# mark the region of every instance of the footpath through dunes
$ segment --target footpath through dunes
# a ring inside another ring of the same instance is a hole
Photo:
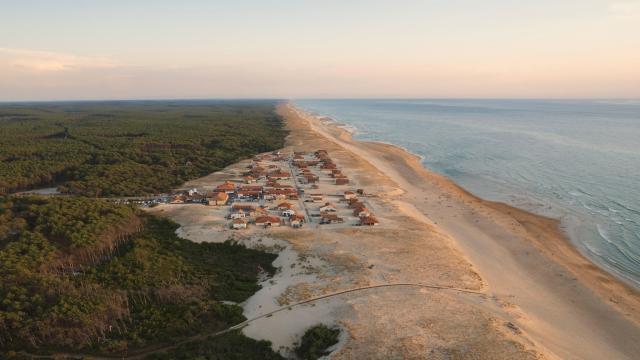
[[[368,200],[381,224],[371,228],[353,227],[334,230],[323,228],[278,233],[278,238],[287,239],[302,255],[320,257],[327,264],[316,271],[316,281],[296,285],[286,294],[293,294],[294,301],[304,297],[344,290],[352,287],[394,283],[423,283],[486,292],[486,285],[450,237],[419,216],[425,217],[418,211],[411,212],[412,204],[406,201],[402,210],[394,200],[405,191],[392,178],[366,158],[341,144],[348,139],[348,134],[338,131],[331,135],[319,132],[287,105],[283,105],[278,109],[286,120],[290,133],[285,151],[311,151],[324,148],[353,183],[352,187],[363,188],[369,195]],[[342,303],[328,302],[328,315],[347,329],[348,337],[339,351],[333,354],[333,358],[371,358],[378,359],[401,358],[425,358],[531,359],[545,357],[534,342],[514,325],[512,314],[501,311],[500,304],[489,298],[469,298],[411,288],[388,288],[350,294]],[[262,325],[275,331],[266,318]],[[295,320],[294,313],[288,317]]]
[[[627,286],[590,263],[575,250],[558,229],[557,221],[537,216],[511,207],[482,200],[468,193],[449,180],[425,169],[418,158],[397,147],[385,144],[353,141],[348,133],[334,124],[311,117],[288,105],[280,109],[290,124],[307,130],[297,132],[326,139],[342,151],[339,159],[372,171],[363,171],[359,176],[364,181],[369,173],[386,192],[380,201],[400,215],[406,216],[430,230],[423,235],[425,247],[431,246],[430,240],[434,233],[451,241],[452,248],[458,257],[467,259],[478,273],[487,292],[494,300],[493,304],[480,303],[484,315],[494,319],[509,319],[518,330],[516,341],[530,345],[538,354],[550,358],[587,359],[633,359],[640,353],[639,296],[637,291]],[[468,318],[467,326],[476,327],[475,318]],[[423,260],[428,263],[435,254],[427,254]],[[396,241],[403,236],[399,234],[387,241]],[[471,342],[481,339],[466,339]],[[451,314],[452,318],[461,315]]]
[[[327,199],[349,190],[365,189],[359,197],[380,222],[377,226],[352,226],[352,217],[344,216],[345,223],[320,225],[317,217],[297,230],[288,225],[262,228],[251,222],[246,229],[231,231],[227,217],[233,206],[206,206],[183,204],[165,204],[146,210],[170,218],[181,225],[178,235],[196,242],[221,242],[231,237],[250,248],[275,251],[279,254],[273,264],[278,270],[274,276],[261,282],[262,289],[241,304],[246,318],[255,320],[243,327],[242,332],[251,338],[271,341],[273,349],[285,355],[289,354],[306,329],[318,324],[337,325],[343,329],[341,340],[330,356],[335,359],[395,359],[414,358],[535,359],[544,357],[533,341],[514,324],[512,314],[500,310],[500,304],[485,295],[487,287],[471,264],[456,247],[450,237],[425,221],[403,211],[393,199],[404,192],[390,178],[357,155],[311,129],[308,123],[284,105],[278,109],[284,117],[290,133],[281,154],[311,153],[324,149],[349,180],[349,185],[339,185],[331,182],[325,173],[314,191],[313,185],[305,184],[303,198],[307,201],[311,193],[322,192]],[[214,188],[228,181],[241,183],[252,161],[242,161],[211,175],[186,183],[185,188]],[[262,165],[279,167],[266,159],[281,155],[259,155]],[[463,292],[431,290],[433,286],[440,288],[456,288]],[[334,205],[342,211],[346,204],[335,198]],[[269,211],[279,203],[263,200]],[[303,202],[302,207],[315,206],[312,214],[317,215],[317,206]],[[404,209],[411,209],[411,204],[405,201]],[[317,166],[310,170],[317,173]]]

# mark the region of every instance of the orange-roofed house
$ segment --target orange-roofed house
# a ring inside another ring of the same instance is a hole
[[[291,176],[289,173],[280,171],[276,171],[276,172],[271,173],[267,176],[271,179],[278,180],[286,180],[290,178]]]
[[[344,200],[349,200],[357,198],[355,192],[351,191],[345,191],[343,195]]]
[[[225,205],[229,199],[229,195],[225,192],[216,192],[211,196],[207,198],[208,205],[213,205],[218,206]]]
[[[180,195],[175,195],[170,201],[171,204],[182,204],[185,202],[186,198],[187,197],[183,194],[178,194]]]
[[[258,226],[269,227],[276,226],[280,226],[281,222],[280,218],[276,216],[271,216],[268,215],[264,216],[260,216],[255,219],[255,224]]]
[[[294,215],[289,218],[291,227],[295,228],[299,228],[302,227],[305,221],[305,220],[304,216],[300,215]]]
[[[216,189],[219,192],[233,193],[234,192],[236,187],[234,183],[229,181],[225,181],[224,183],[217,186]]]
[[[251,214],[256,212],[256,207],[252,205],[246,204],[233,204],[232,209],[233,213],[234,212],[242,211],[248,214]]]
[[[375,217],[371,216],[360,217],[360,225],[367,226],[374,226],[379,224],[378,220]]]
[[[312,184],[317,182],[319,181],[319,177],[316,175],[308,173],[309,174],[304,174],[304,178],[306,183],[308,184]]]
[[[277,209],[281,211],[293,209],[294,205],[288,202],[283,202],[277,205]]]
[[[359,217],[367,217],[371,215],[370,211],[365,207],[363,206],[361,207],[355,208],[353,211],[353,215]]]

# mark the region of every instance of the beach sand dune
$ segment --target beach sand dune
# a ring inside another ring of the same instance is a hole
[[[367,200],[380,220],[380,226],[330,228],[308,227],[301,230],[279,229],[267,235],[289,244],[277,261],[282,270],[245,304],[245,314],[253,316],[261,311],[334,292],[373,285],[401,283],[435,285],[475,291],[480,294],[402,286],[362,290],[305,305],[264,318],[245,329],[245,334],[255,338],[271,340],[285,355],[299,338],[303,329],[317,322],[342,326],[345,336],[331,358],[340,359],[633,359],[640,353],[639,297],[637,292],[593,265],[570,244],[559,229],[557,221],[477,198],[446,178],[424,169],[418,157],[392,145],[357,141],[334,123],[309,116],[288,104],[281,104],[278,109],[290,131],[284,152],[327,150],[336,163],[353,182],[352,187],[364,188],[369,195]],[[195,210],[167,206],[154,210],[172,218],[184,226],[181,235],[196,241],[220,241],[225,238],[210,220],[205,207]],[[222,181],[247,164],[241,163],[186,185],[206,188]],[[256,233],[244,239],[238,234],[236,238],[255,245]]]
[[[400,213],[429,227],[429,232],[447,240],[457,254],[448,259],[454,261],[461,256],[472,265],[488,294],[494,299],[498,309],[487,306],[486,311],[496,318],[510,319],[524,338],[522,344],[532,343],[538,353],[550,358],[601,359],[614,359],[635,358],[640,352],[640,297],[637,291],[595,266],[579,253],[560,230],[558,221],[536,215],[502,204],[483,200],[469,193],[448,179],[425,169],[418,157],[392,145],[379,143],[354,141],[346,131],[334,123],[318,120],[288,105],[281,108],[282,113],[294,129],[292,137],[302,133],[305,137],[321,136],[343,150],[337,160],[344,160],[346,167],[364,169],[359,172],[361,182],[379,186],[381,191],[388,195],[381,198],[396,207]],[[402,191],[391,191],[395,187]]]

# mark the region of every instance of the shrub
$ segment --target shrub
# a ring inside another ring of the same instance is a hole
[[[322,324],[318,324],[308,329],[303,336],[299,345],[295,351],[299,357],[305,360],[315,360],[322,356],[327,356],[330,352],[326,350],[339,342],[340,329],[336,328],[330,328]]]

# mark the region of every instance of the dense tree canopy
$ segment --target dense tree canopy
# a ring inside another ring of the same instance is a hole
[[[220,330],[244,320],[241,308],[221,301],[243,301],[258,289],[257,276],[260,269],[272,272],[275,255],[248,249],[232,243],[216,244],[199,244],[177,237],[175,233],[177,225],[169,221],[139,214],[132,208],[84,198],[49,198],[24,197],[0,200],[0,278],[0,350],[21,349],[47,350],[60,349],[101,353],[114,353],[169,342],[192,335]],[[73,259],[72,253],[83,250],[100,254]],[[123,240],[116,243],[107,235],[116,233]],[[251,342],[250,338],[236,341]],[[98,246],[106,242],[110,246]]]
[[[258,290],[257,275],[262,270],[273,272],[274,255],[249,249],[232,243],[214,244],[197,244],[175,236],[176,224],[141,213],[133,207],[106,202],[95,197],[135,196],[165,192],[187,180],[218,170],[240,159],[282,147],[286,133],[271,101],[261,101],[165,101],[161,102],[124,102],[13,104],[0,105],[0,358],[15,357],[17,350],[52,354],[58,350],[86,354],[123,354],[128,351],[143,350],[227,328],[244,320],[241,307],[224,301],[241,302]],[[251,340],[237,331],[221,337],[193,340],[160,358],[198,358],[279,359],[268,343]],[[2,195],[16,191],[52,185],[70,196],[44,197]]]
[[[123,102],[18,104],[0,105],[0,194],[55,184],[64,192],[94,197],[131,196],[163,192],[190,179],[208,174],[256,153],[282,148],[285,134],[281,120],[274,111],[274,102],[208,101]]]

